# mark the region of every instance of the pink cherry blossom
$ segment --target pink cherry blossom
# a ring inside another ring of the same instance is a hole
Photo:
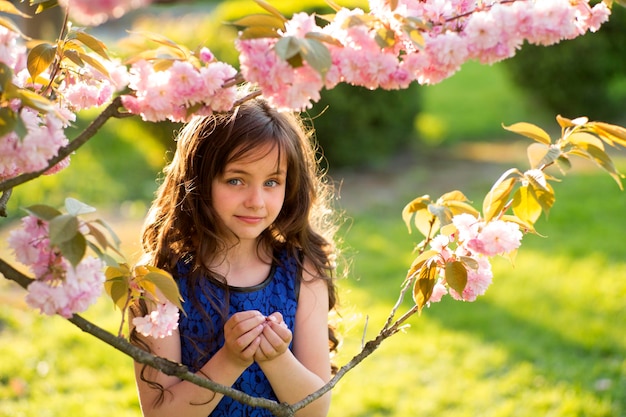
[[[69,10],[69,13],[72,20],[81,25],[92,26],[100,25],[110,19],[115,19],[119,18],[129,11],[151,4],[152,0],[59,0],[59,5]]]
[[[516,249],[520,246],[522,237],[523,236],[518,224],[511,222],[502,221],[498,220],[487,223],[481,230],[477,236],[467,242],[467,247],[476,252],[484,255],[491,256],[508,253]]]
[[[154,310],[145,316],[133,318],[132,322],[138,332],[144,336],[148,337],[149,336],[156,338],[163,338],[167,336],[171,336],[173,331],[178,328],[179,312],[178,308],[167,300],[165,303],[158,303],[155,310]]]
[[[445,295],[449,292],[448,291],[447,287],[443,284],[441,280],[438,280],[434,287],[430,298],[428,302],[433,303],[440,302],[444,295]]]
[[[467,283],[462,293],[460,294],[452,288],[448,289],[450,294],[455,300],[461,300],[471,302],[475,301],[478,296],[484,295],[486,291],[492,282],[493,276],[491,265],[488,258],[484,256],[480,256],[475,258],[478,263],[478,268],[475,270],[469,267],[467,273],[468,271]]]

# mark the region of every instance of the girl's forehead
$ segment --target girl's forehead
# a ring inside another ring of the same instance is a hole
[[[234,151],[232,156],[229,160],[226,165],[252,164],[261,162],[266,163],[272,163],[278,167],[285,167],[287,163],[287,156],[276,142],[268,142],[248,149],[238,149]]]

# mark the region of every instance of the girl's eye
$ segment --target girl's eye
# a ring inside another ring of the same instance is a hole
[[[268,180],[265,182],[265,186],[268,187],[275,187],[279,185],[279,182],[276,180]]]
[[[233,179],[229,179],[225,182],[230,185],[238,185],[242,184],[242,181],[239,179],[235,178]]]

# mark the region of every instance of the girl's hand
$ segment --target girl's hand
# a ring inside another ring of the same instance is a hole
[[[258,362],[271,360],[281,355],[287,350],[292,339],[292,333],[284,322],[281,313],[276,312],[268,316],[265,323],[258,349],[254,355],[254,359]]]
[[[254,361],[254,357],[263,339],[262,334],[265,327],[266,319],[264,315],[257,311],[250,310],[236,313],[227,320],[224,326],[224,333],[225,341],[224,348],[228,358],[244,367],[248,366]]]

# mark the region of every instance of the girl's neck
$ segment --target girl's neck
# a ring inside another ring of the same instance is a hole
[[[246,241],[238,243],[227,250],[223,257],[216,259],[213,265],[209,268],[225,278],[228,285],[239,287],[248,287],[257,285],[264,281],[267,277],[271,268],[272,258],[271,250],[266,247],[257,245],[257,242]]]

